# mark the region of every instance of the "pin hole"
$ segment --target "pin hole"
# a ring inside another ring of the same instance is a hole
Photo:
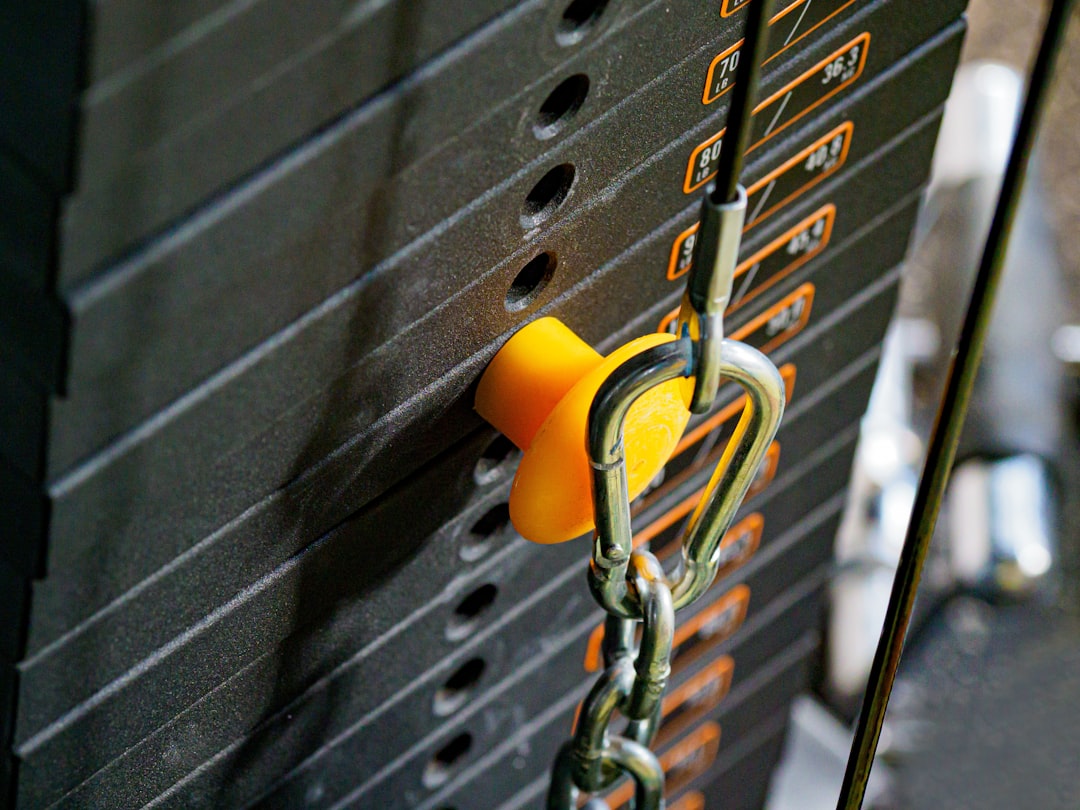
[[[423,785],[429,789],[434,789],[444,784],[449,780],[453,766],[465,756],[472,746],[473,740],[472,735],[467,732],[463,732],[452,739],[437,752],[425,768],[422,778]]]
[[[595,26],[608,5],[608,0],[573,0],[565,9],[556,27],[555,40],[562,46],[574,45],[584,39]]]
[[[528,262],[515,277],[506,295],[505,304],[506,311],[515,312],[522,311],[534,303],[553,277],[558,261],[552,252],[543,252]]]
[[[473,469],[473,476],[475,483],[481,486],[486,486],[501,480],[507,476],[513,466],[521,456],[521,451],[505,436],[499,433],[485,448]]]
[[[466,562],[474,562],[482,557],[488,552],[495,537],[505,530],[510,523],[509,503],[504,502],[496,505],[487,510],[466,532],[458,555]]]
[[[564,80],[549,94],[539,109],[533,129],[534,135],[541,140],[550,139],[560,132],[582,107],[589,92],[590,83],[586,74],[576,74]]]
[[[447,625],[446,632],[447,638],[452,641],[458,641],[465,638],[477,629],[484,615],[494,602],[498,593],[498,588],[493,584],[487,583],[474,590],[461,601],[456,608]]]
[[[469,700],[486,669],[485,661],[480,658],[472,658],[459,667],[436,692],[433,701],[433,711],[437,716],[444,717],[454,713],[464,705]]]

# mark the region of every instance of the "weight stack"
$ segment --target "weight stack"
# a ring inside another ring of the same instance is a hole
[[[699,197],[714,173],[747,11],[756,0],[470,0],[301,3],[280,0],[135,3],[70,1],[0,13],[0,91],[11,114],[0,123],[0,256],[5,294],[0,302],[0,494],[6,519],[0,544],[0,727],[3,794],[13,808],[542,808],[552,759],[598,670],[602,614],[586,589],[587,540],[537,547],[513,533],[506,503],[518,452],[471,410],[477,378],[500,346],[527,321],[553,314],[602,352],[670,324],[693,253]],[[854,448],[963,35],[963,0],[776,0],[743,180],[750,203],[727,332],[771,355],[787,383],[788,410],[767,462],[722,545],[723,571],[709,593],[679,617],[672,677],[657,745],[673,810],[760,808],[784,737],[788,703],[806,685],[820,642],[822,600]],[[632,506],[637,541],[672,561],[681,528],[725,446],[742,405],[735,384],[723,385],[713,412],[694,418],[666,469]],[[627,807],[628,788],[618,784],[607,800]]]

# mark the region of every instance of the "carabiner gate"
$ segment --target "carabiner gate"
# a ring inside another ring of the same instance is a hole
[[[635,400],[652,387],[680,377],[694,377],[695,383],[690,409],[706,409],[712,405],[720,379],[729,378],[743,386],[748,403],[697,508],[693,512],[683,538],[681,564],[669,583],[676,610],[695,601],[711,584],[718,567],[719,544],[756,475],[779,426],[786,400],[783,380],[769,359],[751,346],[722,338],[723,310],[729,300],[746,203],[746,191],[739,187],[736,201],[722,205],[706,201],[702,228],[717,246],[706,266],[692,269],[680,311],[678,340],[642,352],[620,365],[598,389],[588,416],[587,446],[592,476],[595,529],[589,580],[594,597],[608,612],[627,619],[641,618],[641,606],[627,587],[626,570],[633,549],[628,486],[622,434],[623,420]]]

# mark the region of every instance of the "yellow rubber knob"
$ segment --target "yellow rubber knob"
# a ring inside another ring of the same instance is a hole
[[[510,518],[519,534],[537,543],[559,543],[585,534],[594,528],[590,470],[586,450],[586,422],[596,391],[613,370],[630,357],[675,338],[669,334],[652,334],[636,339],[604,358],[555,318],[542,318],[520,329],[495,356],[479,381],[475,410],[525,452],[511,489]],[[629,409],[623,426],[630,499],[637,497],[671,457],[689,418],[689,385],[681,378],[656,386],[641,396]]]

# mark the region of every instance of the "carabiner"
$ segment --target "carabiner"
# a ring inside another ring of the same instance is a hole
[[[627,585],[627,570],[633,549],[628,489],[621,422],[634,401],[651,387],[681,376],[693,376],[694,346],[686,335],[675,342],[661,345],[636,355],[617,368],[599,389],[589,412],[587,442],[592,474],[596,530],[588,580],[595,599],[610,613],[626,619],[641,619],[641,605]],[[676,611],[693,602],[710,586],[718,567],[719,545],[752,482],[774,438],[783,413],[785,398],[784,382],[769,359],[751,346],[726,339],[720,343],[718,374],[739,383],[748,395],[746,406],[683,536],[680,567],[668,584]]]
[[[589,580],[594,597],[609,612],[625,619],[641,618],[642,605],[628,587],[626,576],[632,548],[629,488],[622,432],[626,415],[635,401],[651,388],[683,376],[694,380],[689,409],[701,414],[713,405],[720,380],[727,376],[745,388],[747,405],[698,506],[693,513],[683,540],[680,567],[669,584],[676,610],[693,602],[710,586],[717,571],[719,545],[758,470],[777,431],[785,403],[784,383],[772,363],[760,352],[750,346],[723,338],[723,315],[730,298],[747,203],[746,190],[738,184],[734,201],[717,204],[709,193],[704,199],[697,248],[678,316],[677,340],[639,353],[615,368],[597,390],[588,416],[587,447],[592,476],[595,533]]]

